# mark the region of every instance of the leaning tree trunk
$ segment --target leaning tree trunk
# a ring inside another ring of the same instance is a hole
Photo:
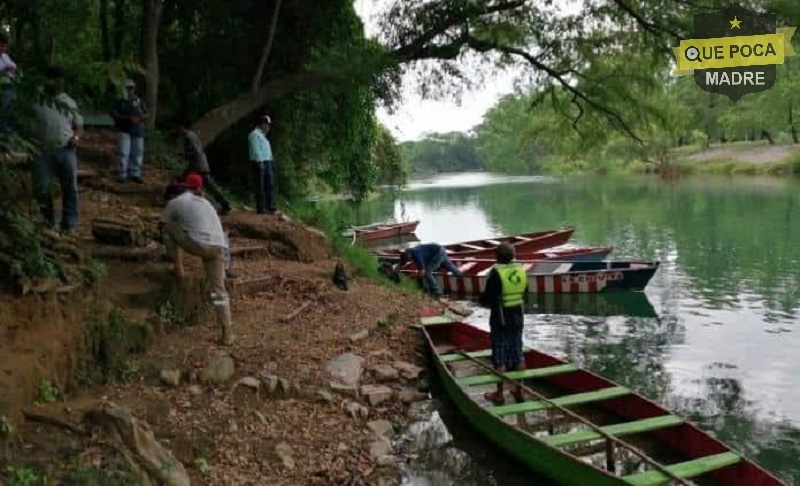
[[[144,14],[143,18],[144,24],[144,35],[143,64],[146,74],[145,82],[146,94],[146,104],[148,109],[149,115],[147,122],[147,127],[154,127],[157,115],[158,91],[160,73],[159,70],[159,62],[157,44],[161,15],[163,11],[163,0],[144,0]]]
[[[195,122],[192,128],[199,136],[204,147],[208,145],[229,127],[260,108],[269,101],[280,99],[294,93],[320,85],[328,81],[328,77],[319,74],[309,73],[303,73],[271,81],[263,85],[254,93],[249,90],[243,93],[236,98],[208,112]]]

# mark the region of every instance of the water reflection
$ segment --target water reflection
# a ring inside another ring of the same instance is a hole
[[[500,183],[472,174],[420,185],[401,195],[408,215],[422,220],[416,233],[421,241],[449,242],[556,227],[566,222],[578,227],[573,243],[614,246],[613,258],[659,259],[663,264],[648,286],[644,303],[577,300],[567,301],[554,296],[533,304],[526,314],[526,341],[533,346],[577,362],[676,410],[793,484],[800,482],[800,378],[795,371],[800,367],[800,333],[796,332],[800,297],[800,214],[796,210],[800,184],[788,180],[688,179],[669,186],[650,179],[618,180],[611,179],[523,180],[518,184]],[[490,450],[468,452],[488,478],[494,478],[501,467],[486,467]],[[398,213],[399,203],[395,199],[375,202],[381,220]],[[487,318],[479,311],[472,317],[474,324],[484,328]]]

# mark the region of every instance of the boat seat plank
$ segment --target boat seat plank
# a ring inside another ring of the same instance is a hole
[[[525,272],[528,272],[533,268],[534,264],[535,263],[526,263],[522,265]]]
[[[485,241],[493,245],[498,246],[502,243],[499,240],[489,239]]]
[[[490,266],[485,269],[478,272],[477,276],[482,277],[486,276],[492,271],[493,267],[494,266]]]
[[[682,424],[686,421],[680,417],[671,415],[662,416],[601,427],[601,430],[608,434],[615,436],[623,436],[652,431],[677,426]],[[552,446],[557,447],[561,447],[604,438],[601,434],[590,429],[569,433],[565,433],[542,438],[543,441]]]
[[[563,263],[552,272],[555,274],[560,274],[565,273],[570,271],[572,267],[572,263]]]
[[[435,325],[450,324],[460,322],[452,316],[446,315],[440,315],[436,316],[420,317],[420,324],[424,326]]]
[[[731,452],[727,452],[667,466],[665,468],[675,475],[681,478],[689,478],[694,477],[732,465],[739,463],[743,459],[738,454]],[[646,472],[622,477],[626,483],[637,486],[653,486],[663,484],[670,479],[663,473],[657,470],[651,470]]]
[[[442,363],[463,361],[469,359],[462,354],[458,353],[453,353],[451,354],[445,354],[438,356]],[[474,358],[487,358],[491,357],[492,351],[491,349],[485,349],[483,350],[475,351],[466,353],[469,357]],[[523,353],[531,352],[532,348],[525,347],[523,349]]]
[[[473,250],[482,250],[486,248],[479,246],[471,244],[463,243],[461,243],[457,245],[463,247]]]
[[[459,271],[459,272],[463,273],[477,264],[477,262],[472,261],[474,262],[468,262],[464,264],[460,267],[457,267]]]
[[[606,400],[623,396],[630,394],[630,390],[624,387],[611,387],[591,392],[581,393],[563,396],[550,400],[554,403],[561,406],[571,406]],[[538,400],[515,404],[495,406],[487,406],[487,410],[498,416],[504,416],[546,410],[552,408],[551,404]]]
[[[580,370],[580,367],[574,364],[563,364],[554,366],[539,368],[528,369],[519,371],[512,371],[505,373],[506,377],[513,380],[540,378],[562,374]],[[475,376],[466,377],[456,380],[458,385],[464,387],[499,383],[504,380],[500,376],[496,375],[479,375]]]

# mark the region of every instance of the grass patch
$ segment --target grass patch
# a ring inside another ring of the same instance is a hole
[[[681,173],[688,174],[711,175],[747,175],[770,176],[800,176],[800,154],[796,154],[789,158],[781,161],[765,163],[757,163],[745,161],[717,160],[712,160],[704,162],[696,162],[684,159],[676,162],[675,167],[679,169]]]
[[[368,278],[377,283],[407,292],[418,293],[419,289],[416,281],[409,279],[402,279],[399,284],[392,281],[380,272],[378,259],[367,250],[359,246],[352,245],[352,239],[341,236],[343,231],[354,224],[356,206],[339,206],[333,207],[310,201],[295,202],[287,209],[287,213],[293,218],[323,231],[329,239],[337,255],[350,267],[351,271]]]

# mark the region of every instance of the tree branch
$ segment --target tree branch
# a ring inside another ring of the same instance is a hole
[[[616,5],[625,13],[631,17],[643,28],[647,31],[653,34],[658,35],[665,33],[669,34],[679,40],[683,40],[683,36],[672,30],[649,21],[634,10],[622,0],[613,0]]]
[[[256,93],[262,81],[264,70],[274,42],[274,39],[277,28],[277,24],[282,1],[283,0],[276,0],[276,2],[271,21],[269,34],[265,45],[255,74],[251,84],[251,93]]]
[[[564,74],[543,63],[530,54],[518,48],[478,39],[468,34],[466,39],[467,45],[471,48],[479,52],[497,51],[522,58],[538,69],[548,74],[548,76],[559,83],[564,89],[573,94],[575,98],[582,100],[589,105],[601,112],[614,121],[630,136],[638,142],[643,142],[633,131],[616,111],[593,99],[580,90],[569,84],[569,82],[563,78]]]

